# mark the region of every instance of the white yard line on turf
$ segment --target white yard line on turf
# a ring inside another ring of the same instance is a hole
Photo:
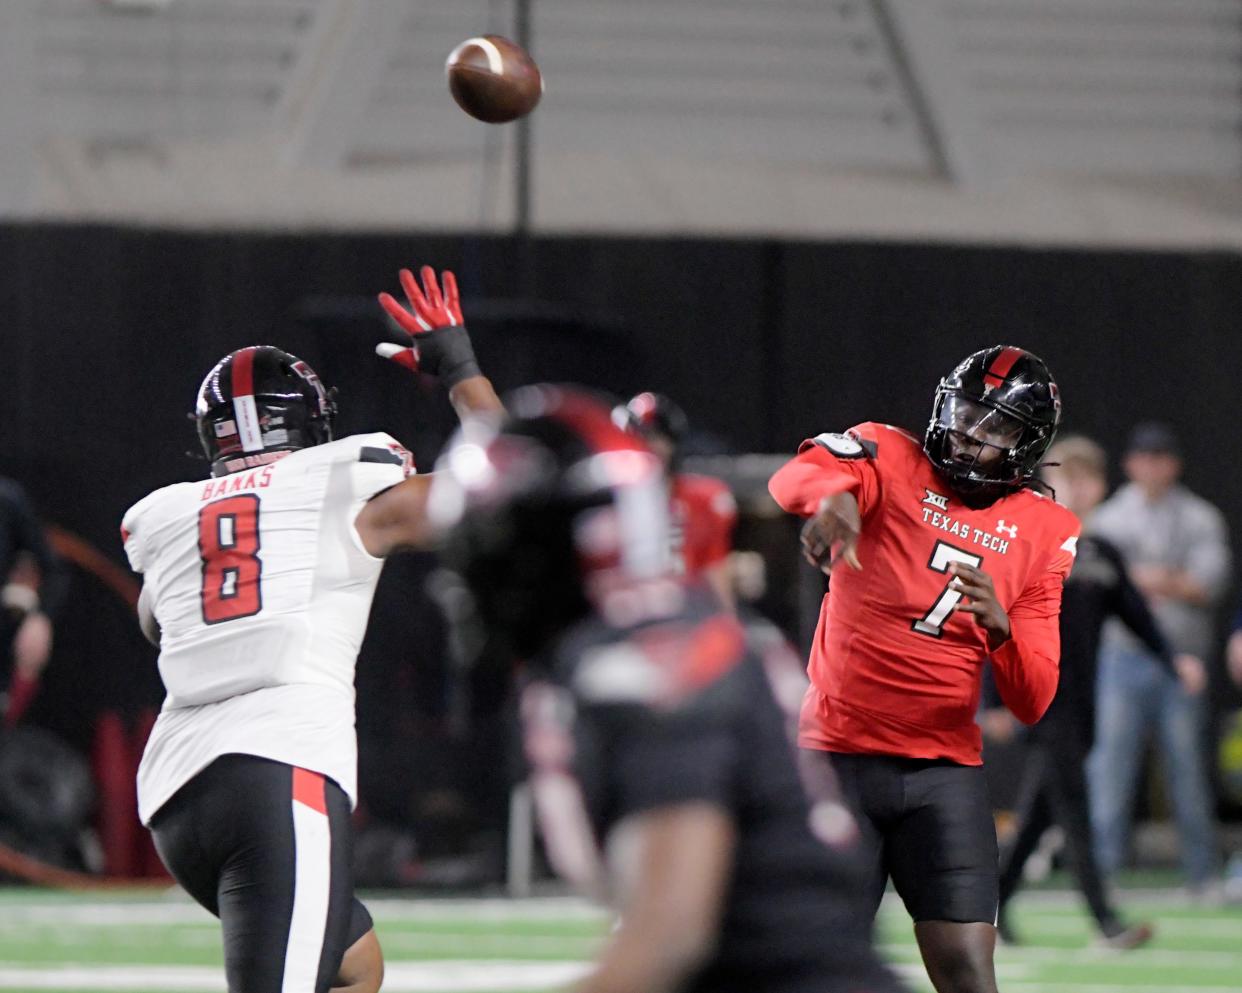
[[[1242,914],[1218,915],[1190,918],[1162,917],[1157,913],[1150,916],[1158,937],[1176,936],[1180,941],[1199,939],[1237,939],[1242,936]],[[1024,930],[1033,935],[1087,935],[1087,927],[1082,917],[1041,917],[1034,919],[1028,928],[1024,929],[1020,918],[1016,925],[1019,937],[1024,937]],[[1140,919],[1131,914],[1126,914],[1129,919]]]
[[[31,925],[132,926],[191,925],[206,925],[219,923],[210,913],[194,904],[173,903],[169,904],[105,904],[39,905],[24,908],[16,905],[0,907],[0,928],[19,928]]]
[[[434,961],[422,963],[390,963],[386,964],[384,988],[387,993],[468,993],[500,989],[519,991],[544,989],[573,982],[586,972],[586,964],[570,962],[545,963],[511,962],[480,963],[453,961]],[[167,991],[171,993],[217,993],[225,987],[224,973],[220,968],[185,966],[108,966],[35,968],[0,964],[0,988],[150,991]]]
[[[927,974],[922,962],[896,962],[887,959],[885,964],[891,969],[900,974],[902,978],[915,985],[921,984],[928,985]],[[1024,965],[1016,963],[998,963],[995,968],[998,979],[1005,980],[1004,984],[1007,988],[1010,982],[1018,982],[1029,979],[1033,970]],[[387,984],[383,989],[387,990]]]
[[[590,967],[586,962],[470,961],[436,960],[421,962],[387,961],[385,968],[385,993],[480,993],[502,989],[515,993],[563,986],[583,977]],[[97,965],[51,965],[44,967],[0,963],[0,989],[56,990],[70,988],[82,990],[183,993],[217,993],[225,987],[224,973],[219,967],[195,966]],[[998,965],[998,975],[1008,984],[1018,984],[1029,976],[1029,969],[1013,964]],[[898,964],[896,970],[914,982],[924,977],[922,965]]]
[[[1024,944],[998,948],[998,961],[1070,963],[1078,965],[1107,965],[1111,968],[1149,968],[1155,966],[1183,966],[1190,962],[1198,969],[1236,969],[1242,976],[1242,952],[1185,950],[1147,947],[1123,951],[1103,948],[1070,948]],[[881,954],[887,958],[917,956],[919,950],[912,944],[889,943],[880,947]]]
[[[365,901],[376,921],[443,921],[458,918],[475,922],[607,921],[607,913],[589,902],[567,898],[450,900],[385,898]],[[0,905],[0,925],[46,923],[112,926],[194,924],[212,923],[216,919],[197,904],[179,899],[119,903],[101,902],[72,904]]]
[[[1208,905],[1189,896],[1185,889],[1170,887],[1119,888],[1114,893],[1117,903],[1128,908],[1141,908],[1154,913],[1160,909],[1193,910],[1227,913],[1242,913],[1242,904]],[[1037,912],[1063,909],[1067,907],[1080,908],[1083,904],[1083,899],[1078,889],[1023,889],[1016,899],[1016,905],[1038,908]],[[890,888],[885,894],[881,904],[884,909],[898,915],[905,912],[899,896]]]
[[[218,993],[226,986],[223,969],[208,967],[174,966],[159,967],[127,965],[121,966],[51,966],[44,968],[21,966],[0,965],[0,988],[42,989],[124,990],[128,991],[165,990],[175,993]]]
[[[546,897],[523,899],[496,898],[464,899],[389,898],[369,899],[364,896],[363,901],[371,912],[373,917],[394,920],[438,920],[455,917],[486,921],[605,920],[609,917],[607,910],[594,903],[575,897]]]
[[[1045,981],[1014,981],[1006,984],[1006,993],[1013,990],[1023,993],[1064,993],[1068,990],[1074,993],[1135,993],[1140,990],[1149,993],[1238,993],[1239,989],[1238,985],[1220,986],[1195,985],[1191,986],[1172,986],[1166,983],[1143,984],[1139,983],[1115,984],[1101,984],[1085,983],[1075,980],[1057,982]]]
[[[543,955],[553,958],[588,958],[602,943],[604,936],[557,936],[522,934],[499,935],[472,933],[453,934],[386,929],[382,921],[377,924],[377,932],[386,954],[397,958],[433,954],[448,958],[502,958],[506,957],[530,959],[536,956]]]

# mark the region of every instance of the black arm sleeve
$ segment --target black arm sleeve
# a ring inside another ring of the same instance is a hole
[[[1114,566],[1117,582],[1110,592],[1109,605],[1112,611],[1152,652],[1170,672],[1175,672],[1170,648],[1144,598],[1129,578],[1125,561],[1118,549],[1106,541],[1093,537],[1102,556]]]
[[[67,584],[67,578],[62,563],[53,553],[48,543],[43,529],[23,489],[17,484],[9,480],[2,480],[0,484],[0,504],[11,519],[16,540],[15,551],[25,551],[32,555],[40,571],[40,610],[49,614],[54,613],[63,599]]]

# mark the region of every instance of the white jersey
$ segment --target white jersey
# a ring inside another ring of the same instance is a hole
[[[131,567],[141,573],[161,635],[159,670],[168,695],[144,752],[138,775],[139,814],[144,824],[185,783],[217,757],[231,752],[256,755],[318,772],[335,780],[354,802],[356,790],[356,742],[354,726],[354,668],[383,561],[366,552],[354,522],[369,498],[402,480],[411,471],[408,453],[388,434],[356,435],[296,452],[273,463],[200,482],[175,484],[153,492],[128,510],[121,529]]]

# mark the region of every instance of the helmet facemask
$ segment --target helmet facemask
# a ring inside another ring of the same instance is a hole
[[[1014,346],[995,346],[967,356],[939,385],[924,442],[925,454],[959,494],[987,502],[1031,484],[1042,457],[1055,436],[1060,418],[1059,392],[1041,359]]]
[[[932,460],[960,493],[997,496],[1026,484],[1051,440],[1051,432],[999,407],[942,387],[938,391],[928,434],[927,451]]]

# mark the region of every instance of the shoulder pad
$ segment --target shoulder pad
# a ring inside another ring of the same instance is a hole
[[[366,434],[348,436],[328,444],[332,446],[340,446],[341,457],[350,461],[382,465],[394,465],[402,468],[407,476],[415,471],[414,461],[410,452],[387,432],[374,432]]]
[[[876,458],[878,451],[876,442],[849,433],[845,434],[837,433],[824,433],[812,438],[813,443],[825,449],[838,458],[847,459]]]
[[[923,441],[907,429],[889,424],[879,424],[877,426],[899,436],[905,441],[922,451]]]
[[[359,461],[363,462],[380,463],[403,465],[406,460],[393,449],[365,446],[360,449]]]

